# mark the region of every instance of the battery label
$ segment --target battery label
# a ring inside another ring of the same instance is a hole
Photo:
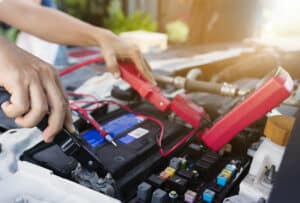
[[[102,126],[105,130],[107,132],[113,137],[114,137],[123,133],[133,128],[144,121],[144,118],[143,118],[132,113],[127,113],[102,125]],[[82,136],[92,147],[96,147],[106,142],[106,141],[100,133],[94,129],[92,129],[82,134]],[[145,132],[146,129],[141,128],[141,129],[135,132],[134,133],[135,130],[134,130],[130,132],[134,134],[130,137],[133,139],[138,139],[134,137],[139,137],[143,136],[143,135],[148,132]]]
[[[149,131],[143,128],[140,127],[128,133],[128,135],[136,139],[138,139],[147,134]]]
[[[130,132],[126,135],[118,139],[118,141],[124,144],[129,144],[134,141],[142,137],[148,133],[149,131],[146,129],[140,127]]]

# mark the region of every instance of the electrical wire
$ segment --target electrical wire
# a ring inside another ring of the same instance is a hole
[[[191,131],[185,136],[180,140],[172,147],[168,150],[166,151],[165,152],[162,146],[162,144],[163,136],[160,136],[158,141],[159,149],[160,154],[165,157],[170,155],[171,154],[176,150],[190,139],[195,134],[197,129],[194,129]]]
[[[92,59],[76,64],[65,69],[59,72],[59,74],[61,77],[71,73],[72,72],[73,72],[88,65],[96,63],[105,62],[104,58],[102,57],[98,57],[93,59]]]
[[[92,99],[92,101],[98,101],[98,98],[90,94],[78,93],[73,92],[69,91],[66,92],[67,96],[80,97],[86,97]],[[97,110],[100,106],[98,102],[95,102],[95,104],[96,104],[94,108],[88,109],[87,106],[84,106],[84,108],[86,111],[90,111],[91,112]],[[86,104],[84,103],[88,100],[79,99],[71,102],[74,104],[78,104],[78,105],[82,104]]]
[[[121,104],[117,102],[108,100],[100,100],[102,101],[97,101],[97,103],[105,105],[110,104],[116,105],[125,110],[128,112],[132,113],[142,118],[150,120],[154,122],[159,126],[160,130],[159,136],[158,137],[157,142],[159,149],[159,153],[164,157],[168,156],[171,154],[185,143],[192,137],[194,136],[197,131],[197,128],[196,128],[192,130],[180,140],[172,147],[166,151],[163,149],[162,144],[163,139],[165,130],[165,128],[161,120],[155,118],[151,116],[150,116],[135,112],[132,110],[126,105]],[[84,104],[93,104],[96,102],[94,101],[79,101],[79,103]]]
[[[89,109],[79,106],[80,103],[84,103],[87,102],[83,100],[79,100],[70,102],[70,106],[71,110],[76,111],[80,115],[96,129],[100,134],[105,139],[116,147],[117,147],[117,145],[114,141],[110,134],[102,128],[102,126],[87,112],[95,110],[98,108],[99,108],[99,103],[97,103],[97,101],[98,99],[92,95],[87,94],[83,94],[71,92],[68,92],[68,95],[71,96],[75,96],[88,97],[93,99],[94,101],[91,103],[96,104],[96,107],[92,109]]]
[[[181,146],[192,138],[197,132],[197,128],[193,129],[172,147],[166,151],[163,149],[162,144],[165,129],[164,124],[160,120],[155,118],[151,116],[141,114],[133,111],[127,106],[114,101],[104,100],[101,101],[92,95],[85,94],[79,93],[69,92],[68,95],[72,96],[76,96],[87,97],[92,98],[93,101],[80,100],[74,101],[70,103],[71,109],[80,113],[99,133],[108,141],[116,146],[116,144],[113,139],[101,126],[96,120],[89,115],[88,111],[92,111],[96,109],[96,107],[92,109],[85,109],[84,107],[80,107],[79,104],[85,104],[89,105],[98,104],[112,104],[116,105],[125,110],[132,113],[145,119],[151,120],[156,123],[157,123],[160,129],[160,132],[157,140],[157,144],[159,148],[159,153],[164,157],[168,156],[171,154]],[[60,72],[59,74],[61,77],[71,73],[79,69],[91,64],[100,62],[104,62],[104,57],[99,57],[97,58],[91,59],[74,65],[67,68]]]

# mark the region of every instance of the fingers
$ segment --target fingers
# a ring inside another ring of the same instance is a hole
[[[8,88],[6,88],[9,92],[11,95],[10,101],[6,102],[4,102],[1,106],[4,112],[8,117],[13,118],[21,116],[27,112],[29,110],[30,106],[30,99],[28,93],[28,87],[24,82],[20,81],[16,81]]]
[[[115,51],[109,50],[105,50],[105,52],[103,53],[107,67],[110,72],[117,78],[120,77],[119,67],[116,55],[114,52]]]
[[[153,75],[152,76],[152,71],[150,66],[146,59],[143,57],[142,56],[143,60],[143,61],[145,65],[144,67],[146,68],[146,75],[148,75],[149,79],[149,80],[152,84],[157,85],[157,84]]]
[[[61,85],[55,70],[50,66],[46,64],[39,64],[39,73],[31,72],[30,75],[31,79],[28,85],[21,81],[9,85],[9,87],[5,87],[11,95],[10,101],[2,104],[3,111],[10,117],[15,118],[15,122],[20,126],[28,128],[36,126],[44,117],[49,111],[48,125],[43,133],[45,142],[51,142],[57,133],[62,129],[63,125],[71,132],[75,131],[72,120],[71,112],[68,106],[68,102],[65,96]]]
[[[56,82],[56,76],[53,72],[48,74],[47,73],[46,80],[44,75],[43,79],[44,79],[43,85],[46,92],[50,108],[50,111],[48,121],[48,127],[44,130],[43,134],[45,143],[46,142],[52,142],[56,134],[61,130],[63,126],[65,121],[67,105],[64,98],[63,94],[58,86]]]
[[[145,78],[147,80],[151,83],[155,85],[156,85],[156,83],[152,75],[150,66],[149,65],[142,55],[138,49],[135,49],[132,54],[131,61],[135,64],[139,71]]]
[[[2,104],[2,108],[5,114],[9,117],[16,118],[16,122],[20,125],[26,127],[31,127],[36,125],[48,113],[48,109],[50,109],[48,123],[48,125],[44,132],[45,141],[51,141],[60,130],[65,122],[67,126],[71,128],[70,124],[71,120],[69,116],[70,112],[67,108],[67,103],[60,85],[56,82],[57,76],[54,68],[53,68],[48,64],[33,56],[4,41],[1,41],[4,55],[1,55],[0,66],[0,86],[2,86],[11,94],[10,101]]]
[[[41,85],[39,79],[37,78],[38,79],[34,79],[29,88],[30,100],[31,101],[30,106],[30,110],[24,116],[20,116],[16,118],[15,122],[20,126],[28,128],[36,126],[43,118],[47,113],[48,111],[48,104],[46,96],[42,86]]]
[[[72,134],[73,133],[76,131],[75,127],[73,123],[72,114],[68,104],[69,104],[69,101],[66,96],[64,92],[64,90],[60,80],[59,80],[58,76],[54,79],[56,79],[56,82],[59,88],[63,94],[66,105],[67,103],[67,108],[65,114],[65,120],[64,125],[68,131],[69,130]]]
[[[66,114],[65,115],[65,120],[64,125],[69,132],[74,133],[76,130],[74,126],[72,116],[71,111],[68,107]]]

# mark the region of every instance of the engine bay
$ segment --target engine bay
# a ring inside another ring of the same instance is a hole
[[[284,86],[291,89],[291,97],[275,105],[277,101],[274,96],[272,100],[264,99],[280,92],[259,89],[269,82],[270,76],[262,77],[244,73],[247,77],[233,75],[231,79],[220,79],[221,72],[228,77],[226,69],[213,71],[205,67],[192,69],[185,73],[163,74],[156,77],[161,92],[172,101],[178,94],[185,93],[187,100],[203,108],[208,116],[203,119],[198,127],[194,128],[193,123],[186,123],[185,118],[197,120],[197,115],[186,115],[183,119],[178,112],[189,111],[180,102],[178,108],[162,111],[154,105],[151,99],[140,96],[140,92],[124,81],[115,79],[107,73],[92,78],[77,88],[69,97],[70,101],[83,108],[88,108],[91,116],[112,138],[115,144],[109,143],[94,126],[79,113],[74,111],[74,123],[78,131],[80,142],[94,158],[82,154],[79,160],[86,159],[84,166],[76,158],[67,155],[56,143],[48,144],[41,141],[40,131],[36,129],[23,129],[9,130],[0,135],[0,187],[14,181],[19,182],[13,194],[8,192],[0,198],[1,202],[119,202],[162,203],[167,202],[224,203],[247,202],[252,203],[267,202],[279,169],[288,139],[294,116],[298,110],[299,92],[296,74],[291,74],[295,85],[285,82]],[[216,145],[214,139],[220,140],[231,133],[235,136],[228,142]],[[33,192],[38,186],[39,181],[44,181],[44,191],[39,194]],[[291,120],[281,128],[282,119],[273,123],[273,117],[283,117],[284,122]],[[59,190],[69,196],[63,199],[60,193],[44,193],[47,191]],[[262,113],[260,104],[272,109]],[[212,84],[206,77],[214,80],[225,81]],[[92,95],[102,102],[94,102],[88,95]],[[211,134],[220,134],[221,138],[211,138]],[[248,125],[246,120],[252,118],[256,121]],[[229,121],[233,123],[237,129],[229,128]],[[255,93],[260,90],[260,94],[254,98]],[[227,123],[222,125],[223,119],[227,119]],[[33,175],[42,179],[36,181]],[[244,102],[253,97],[252,102]],[[232,114],[237,116],[226,117]]]

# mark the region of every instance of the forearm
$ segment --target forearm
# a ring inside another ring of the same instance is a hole
[[[12,50],[15,45],[11,43],[5,38],[1,36],[0,37],[0,63],[4,61],[2,60],[6,60],[9,54],[10,50]],[[1,71],[3,67],[0,67],[0,73],[1,75]],[[19,50],[15,50],[16,52]]]
[[[0,0],[0,21],[4,21],[8,24],[46,40],[62,44],[84,46],[101,46],[101,52],[105,59],[108,69],[116,75],[119,75],[119,69],[118,60],[129,60],[136,64],[137,68],[147,80],[154,84],[155,84],[153,77],[151,75],[150,68],[137,47],[133,43],[125,41],[121,39],[110,31],[96,27],[78,20],[59,11],[42,7],[28,0]]]
[[[8,42],[4,37],[0,36],[0,63],[5,56],[4,56],[6,47],[8,46]],[[0,74],[3,74],[1,70],[1,66],[0,69]],[[1,84],[1,80],[0,82]]]
[[[99,28],[83,22],[62,12],[37,5],[33,3],[26,0],[3,0],[0,4],[0,20],[17,28],[21,30],[32,34],[46,40],[62,44],[87,46],[92,45],[99,45],[99,38],[101,38],[101,35],[106,33],[107,31],[103,29]]]
[[[7,41],[4,37],[0,36],[0,55],[2,51],[2,48],[7,45],[8,42]]]

